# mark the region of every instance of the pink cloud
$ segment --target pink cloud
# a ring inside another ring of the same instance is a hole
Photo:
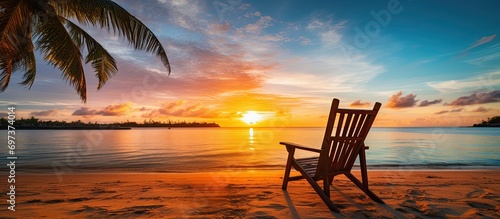
[[[71,114],[74,116],[85,116],[98,115],[98,112],[100,111],[86,107],[81,107],[80,109],[76,110]]]
[[[71,114],[74,116],[93,116],[97,115],[108,116],[123,116],[128,114],[133,111],[132,107],[133,103],[127,102],[129,103],[125,103],[114,105],[110,105],[103,108],[102,110],[94,109],[86,107],[82,107]]]
[[[476,109],[472,110],[472,112],[476,112],[483,113],[487,112],[491,110],[491,108],[479,107]]]
[[[419,100],[415,100],[416,95],[414,94],[409,94],[405,96],[402,96],[402,91],[399,91],[399,92],[395,94],[390,97],[388,102],[386,105],[387,107],[392,108],[402,108],[413,107],[418,101]]]
[[[459,109],[446,110],[440,111],[435,113],[435,114],[439,114],[452,113],[460,112],[464,109],[462,108],[457,108]]]
[[[445,103],[445,105],[460,106],[478,104],[489,103],[496,102],[500,102],[500,90],[492,90],[494,91],[484,92],[478,92],[480,91],[475,92],[468,96],[463,96],[458,98],[450,103]]]
[[[243,91],[247,91],[261,87],[264,82],[265,76],[263,72],[270,71],[274,66],[268,65],[254,61],[245,60],[244,56],[245,52],[237,45],[233,45],[233,51],[241,53],[228,55],[219,52],[214,48],[205,48],[201,45],[196,45],[196,43],[187,43],[171,42],[169,44],[173,53],[179,52],[179,55],[173,56],[171,60],[173,70],[169,77],[151,69],[146,69],[141,64],[119,60],[120,69],[116,77],[108,83],[101,93],[106,92],[107,96],[112,97],[131,96],[134,90],[139,90],[143,92],[156,93],[165,96],[212,96],[228,92]],[[121,101],[128,101],[137,102],[135,99],[124,99]],[[145,98],[150,98],[149,93]]]
[[[490,42],[496,38],[496,34],[494,34],[490,36],[485,36],[480,39],[473,44],[469,47],[467,48],[463,51],[461,56],[463,56],[467,55],[467,52],[472,49],[479,46],[487,43]]]
[[[370,104],[370,102],[361,102],[361,100],[357,100],[351,103],[350,104],[351,107],[360,107],[369,106]]]
[[[152,110],[150,113],[143,114],[142,117],[148,118],[173,116],[176,117],[187,117],[210,118],[217,118],[221,117],[221,113],[209,108],[203,107],[203,105],[199,103],[192,104],[186,103],[188,102],[181,100],[183,101],[171,102],[167,102],[163,104],[160,108]]]
[[[51,109],[53,110],[39,111],[32,112],[31,111],[30,116],[39,117],[53,116],[57,116],[59,114],[59,110]]]
[[[419,105],[419,107],[425,107],[430,105],[437,104],[442,102],[442,99],[435,99],[437,100],[430,101],[426,100],[422,101]]]
[[[469,50],[476,47],[487,43],[492,41],[494,38],[495,40],[496,34],[494,34],[490,36],[485,36],[481,38],[481,39],[477,41],[472,45],[467,49]]]
[[[134,110],[131,109],[133,104],[129,102],[130,103],[126,103],[114,105],[110,105],[106,107],[98,113],[104,116],[121,116],[126,115],[130,112]]]

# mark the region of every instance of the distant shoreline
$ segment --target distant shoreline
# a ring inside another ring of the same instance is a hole
[[[106,125],[98,126],[14,126],[16,130],[130,130],[133,128],[219,128],[220,126],[216,124],[198,124],[194,125],[190,124],[172,124],[170,125],[147,125],[125,126]],[[6,126],[0,126],[0,129],[5,130],[9,127]]]
[[[14,126],[16,130],[129,130],[132,128],[128,127],[110,126],[66,126],[68,127],[60,126]],[[7,129],[7,126],[1,126],[1,129]]]
[[[146,125],[124,126],[103,125],[101,126],[40,126],[13,126],[18,130],[130,130],[133,128],[222,128],[217,124],[208,124],[188,125],[184,125],[171,124],[169,125]],[[475,126],[467,126],[445,127],[372,127],[376,129],[381,128],[396,128],[394,129],[403,128],[409,128],[413,129],[426,128],[500,128],[500,126],[496,125],[477,125]],[[221,127],[224,128],[275,128],[273,127]],[[325,128],[323,127],[283,127],[286,128]],[[0,126],[0,130],[6,130],[8,126]]]

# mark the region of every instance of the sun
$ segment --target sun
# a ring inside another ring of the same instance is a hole
[[[262,119],[262,116],[256,112],[254,111],[248,111],[244,114],[242,114],[242,119],[245,123],[250,124],[248,125],[254,124],[258,122]]]

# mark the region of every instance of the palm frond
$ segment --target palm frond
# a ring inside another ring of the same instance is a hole
[[[16,46],[21,44],[25,41],[24,37],[26,36],[26,30],[31,24],[26,22],[26,18],[30,18],[30,11],[27,4],[25,0],[8,0],[6,1],[2,1],[1,6],[4,9],[0,13],[0,44],[4,46],[4,49],[16,49]]]
[[[3,62],[1,63],[1,67],[2,71],[0,73],[0,92],[3,92],[8,86],[12,73],[12,63],[8,61],[11,61],[9,60],[6,62],[5,63]]]
[[[31,51],[27,51],[26,54],[25,58],[23,60],[23,64],[24,70],[25,72],[23,76],[23,80],[20,84],[24,86],[27,86],[29,90],[32,86],[35,80],[36,72],[36,61],[34,52],[32,43],[31,45]]]
[[[31,32],[32,12],[29,6],[29,2],[25,0],[11,0],[9,1],[1,1],[0,6],[2,10],[0,13],[0,70],[0,92],[2,92],[8,87],[12,73],[20,69],[22,69],[34,79],[34,74],[36,74],[33,51],[33,46],[31,40]]]
[[[63,16],[69,18],[75,18],[81,23],[85,25],[89,24],[103,28],[107,28],[108,32],[112,32],[127,40],[132,45],[134,49],[149,51],[159,57],[163,64],[167,69],[169,75],[171,71],[170,63],[163,47],[158,39],[148,27],[135,17],[123,8],[111,0],[74,0],[70,1],[66,0],[51,0],[58,13]]]
[[[79,46],[73,42],[72,38],[65,28],[62,20],[60,20],[58,16],[47,16],[45,21],[40,23],[36,26],[35,33],[36,39],[35,39],[37,48],[44,56],[45,60],[61,70],[63,79],[65,80],[76,89],[83,102],[86,102],[86,84],[84,72],[82,64],[82,57]]]
[[[88,54],[86,58],[86,63],[91,62],[93,68],[99,81],[97,89],[99,89],[106,83],[108,79],[116,74],[117,70],[115,59],[110,55],[106,49],[102,46],[86,32],[78,26],[72,22],[64,18],[60,17],[60,19],[64,19],[65,23],[74,42],[78,44],[80,48],[85,44],[88,51]]]

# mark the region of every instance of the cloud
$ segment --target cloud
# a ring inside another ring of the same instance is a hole
[[[186,29],[192,31],[200,30],[200,28],[203,28],[203,25],[206,21],[202,19],[203,15],[205,14],[204,9],[206,6],[204,2],[194,0],[170,1],[162,0],[158,1],[164,6],[152,10],[155,10],[157,14],[166,15],[162,18],[178,26]],[[152,12],[145,11],[143,13],[147,14]],[[141,5],[145,3],[140,2]]]
[[[8,116],[8,114],[6,113],[0,113],[0,118],[7,118]]]
[[[425,107],[430,105],[437,104],[442,102],[442,99],[435,99],[437,100],[430,101],[426,100],[422,101],[419,105],[419,107]]]
[[[471,111],[472,112],[476,112],[483,113],[487,112],[491,110],[491,108],[479,107],[478,108]]]
[[[463,96],[458,98],[450,103],[445,103],[445,105],[460,106],[478,104],[490,103],[495,102],[500,102],[500,90],[492,90],[494,91],[485,92],[481,93],[480,91],[475,92],[468,96]]]
[[[210,35],[218,36],[222,36],[230,31],[231,27],[229,23],[220,24],[216,23],[211,23],[213,24],[209,24],[208,28],[206,33]]]
[[[476,47],[487,43],[492,41],[494,38],[495,40],[496,34],[494,34],[490,36],[485,36],[481,38],[481,39],[477,41],[466,50],[469,50]]]
[[[134,111],[132,107],[133,103],[127,102],[128,103],[124,103],[115,105],[110,105],[101,110],[93,109],[86,107],[82,107],[71,114],[74,116],[93,116],[97,115],[108,116],[123,116],[129,114],[129,113]]]
[[[236,54],[226,54],[218,49],[207,45],[202,45],[196,42],[183,42],[171,41],[168,43],[172,52],[177,54],[171,57],[171,63],[176,63],[173,67],[172,73],[169,77],[154,68],[146,67],[137,63],[120,60],[120,71],[117,76],[121,78],[118,84],[111,81],[105,86],[106,92],[109,99],[114,102],[113,98],[131,96],[135,93],[148,99],[152,98],[164,100],[164,98],[168,96],[172,97],[213,96],[219,95],[227,92],[246,91],[262,87],[263,82],[267,76],[265,73],[271,71],[275,67],[260,60],[248,60],[243,56],[247,53],[238,45],[227,45],[226,49],[229,49]],[[121,98],[121,102],[138,102],[137,98]],[[142,95],[145,91],[148,94]]]
[[[390,97],[388,102],[386,105],[386,107],[393,108],[402,108],[413,107],[418,101],[419,100],[415,100],[416,95],[414,94],[409,94],[403,97],[402,95],[402,91],[399,91],[399,92],[395,94]]]
[[[331,19],[331,18],[327,20],[319,18],[314,18],[309,21],[309,22],[306,27],[306,29],[310,31],[314,31],[318,35],[320,39],[322,44],[325,46],[333,46],[339,44],[340,41],[341,43],[342,37],[340,31],[344,25],[347,21],[338,21],[340,22],[334,24],[333,19]]]
[[[301,95],[305,93],[322,93],[329,94],[333,92],[360,92],[366,83],[384,71],[384,67],[380,65],[376,65],[362,56],[353,56],[352,58],[346,59],[342,53],[337,49],[338,53],[329,51],[317,50],[315,56],[293,57],[283,61],[285,64],[277,67],[281,68],[271,74],[267,77],[266,83],[282,90],[273,92],[288,93],[288,94],[295,93]]]
[[[269,16],[261,16],[258,21],[252,24],[249,24],[244,27],[243,28],[244,31],[248,33],[255,34],[259,34],[263,31],[262,30],[268,27],[272,26],[272,24],[273,18]]]
[[[314,46],[305,48],[310,50],[306,53],[295,54],[285,50],[275,59],[279,63],[274,70],[267,75],[265,86],[274,93],[302,95],[310,93],[315,96],[322,95],[328,95],[334,92],[362,92],[365,84],[384,71],[384,66],[374,62],[371,57],[363,53],[367,51],[362,51],[353,47],[346,48],[348,39],[344,37],[342,29],[346,21],[338,20],[334,20],[331,15],[316,14],[305,22],[292,23],[288,25],[289,36],[295,36],[294,41],[298,44]]]
[[[191,104],[184,100],[175,102],[167,102],[163,103],[161,107],[157,109],[153,110],[149,113],[144,114],[141,116],[147,118],[175,116],[176,117],[186,117],[209,118],[219,118],[224,116],[217,111],[213,109],[208,108],[199,103]]]
[[[283,112],[288,112],[290,108],[297,107],[303,107],[304,101],[299,98],[288,97],[274,94],[243,92],[234,92],[229,94],[221,96],[213,97],[208,101],[204,99],[201,99],[197,101],[190,100],[170,101],[165,102],[159,107],[144,113],[140,116],[147,118],[186,117],[199,118],[217,118],[232,119],[241,117],[241,112],[249,111],[270,112],[274,115],[278,115],[283,116]]]
[[[119,104],[115,105],[109,105],[99,112],[100,115],[107,116],[121,116],[126,115],[130,112],[133,111],[132,107],[133,103],[128,102],[128,103]]]
[[[312,43],[311,39],[301,36],[298,36],[300,37],[296,40],[299,41],[301,45],[310,45]]]
[[[500,84],[500,71],[495,71],[497,72],[492,72],[469,78],[461,80],[438,81],[428,82],[427,81],[427,85],[441,92],[446,93],[460,91],[467,88],[482,88],[491,89],[499,84]]]
[[[176,61],[177,65],[184,67],[178,73],[179,77],[175,78],[170,78],[165,81],[165,90],[182,93],[213,94],[223,93],[229,91],[248,90],[260,87],[265,77],[262,73],[271,69],[273,67],[254,61],[246,61],[241,55],[224,55],[212,49],[205,49],[192,45],[185,44],[179,45],[188,56]]]
[[[38,117],[53,116],[57,116],[59,112],[58,110],[52,109],[53,110],[39,111],[32,112],[31,111],[30,116]]]
[[[73,116],[85,116],[94,115],[98,115],[98,112],[100,111],[86,107],[81,107],[81,108],[77,110],[72,113]]]
[[[351,107],[361,107],[368,106],[372,103],[368,102],[361,102],[361,100],[357,100],[351,103],[350,104]]]
[[[446,110],[440,111],[435,113],[435,114],[439,114],[452,113],[460,112],[464,109],[462,108],[457,108],[459,109]]]
[[[459,56],[463,57],[466,56],[469,51],[474,48],[487,43],[490,42],[495,39],[496,35],[497,34],[494,34],[490,36],[485,36],[480,39],[470,46],[462,51],[462,54]]]
[[[470,59],[465,61],[466,62],[470,64],[477,65],[481,65],[486,62],[494,61],[500,58],[500,53],[495,53],[497,54],[492,54],[484,56],[477,58]]]

